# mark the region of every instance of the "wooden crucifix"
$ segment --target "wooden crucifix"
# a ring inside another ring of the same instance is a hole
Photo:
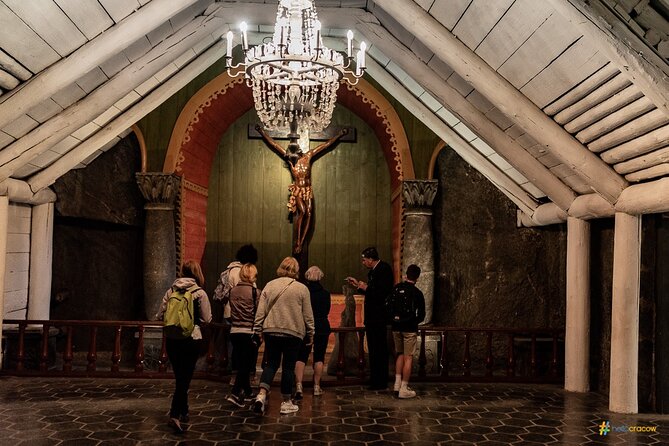
[[[314,140],[325,140],[325,142],[312,149],[302,151],[298,141],[300,137],[295,124],[291,125],[291,131],[285,138],[279,136],[275,139],[288,139],[289,143],[285,149],[258,124],[254,129],[270,148],[286,160],[290,168],[293,182],[289,187],[290,196],[287,205],[290,213],[294,215],[293,224],[293,256],[301,260],[305,260],[302,254],[306,252],[308,243],[306,239],[311,227],[313,208],[313,193],[311,179],[311,166],[316,157],[324,153],[339,141],[344,140],[355,141],[355,129],[344,127],[323,132],[325,135],[312,135]],[[254,135],[249,128],[249,137],[253,139]]]

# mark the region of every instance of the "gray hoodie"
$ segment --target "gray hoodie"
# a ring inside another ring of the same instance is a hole
[[[197,283],[194,278],[177,278],[171,287],[166,292],[164,296],[158,313],[155,315],[154,320],[162,320],[167,307],[167,303],[172,292],[172,288],[176,288],[182,290],[186,290]],[[199,289],[194,294],[194,298],[195,298],[199,308],[199,320],[196,324],[200,325],[211,322],[212,318],[211,307],[207,294],[203,289]]]

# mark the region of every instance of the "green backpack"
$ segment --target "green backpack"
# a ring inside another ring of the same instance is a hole
[[[167,307],[164,316],[164,324],[166,336],[172,338],[187,338],[191,336],[195,325],[195,307],[193,294],[201,287],[194,285],[185,290],[173,288],[167,303]]]

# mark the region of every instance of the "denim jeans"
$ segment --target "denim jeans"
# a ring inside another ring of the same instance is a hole
[[[294,370],[302,340],[302,339],[292,336],[279,336],[271,334],[264,334],[267,364],[262,373],[260,387],[264,388],[268,391],[276,373],[280,365],[282,370],[281,387],[281,392],[284,397],[291,395],[295,378]]]

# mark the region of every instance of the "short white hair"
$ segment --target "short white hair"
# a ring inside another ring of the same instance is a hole
[[[324,274],[322,270],[317,266],[310,266],[305,273],[305,279],[308,281],[313,282],[317,282],[321,280],[324,276]]]

